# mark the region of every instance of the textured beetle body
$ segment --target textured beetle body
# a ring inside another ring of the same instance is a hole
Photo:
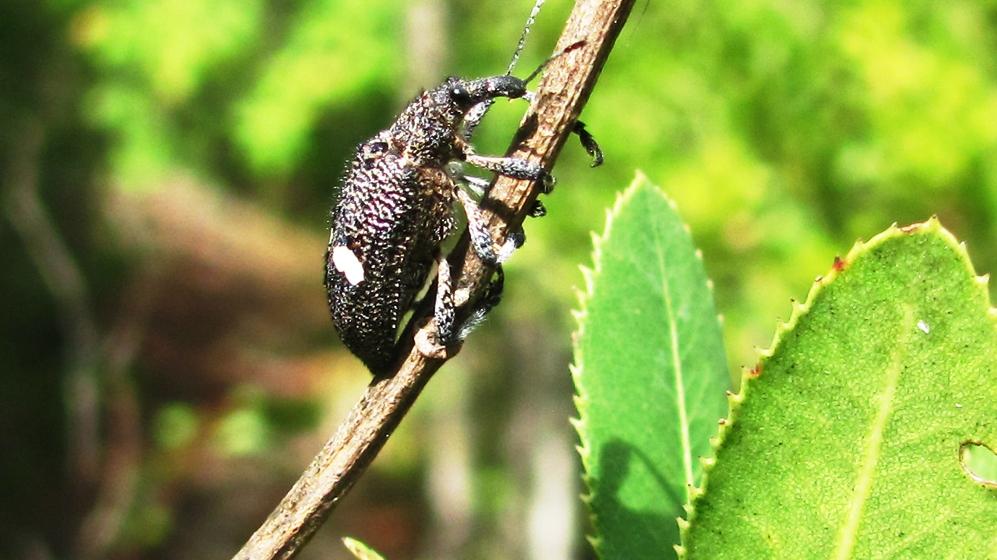
[[[453,207],[459,189],[447,166],[453,161],[467,161],[510,176],[538,179],[545,177],[542,169],[525,161],[508,158],[485,158],[472,154],[461,132],[461,125],[470,108],[495,97],[522,98],[526,93],[524,81],[508,75],[468,81],[449,77],[443,84],[420,95],[405,108],[391,127],[358,146],[344,178],[339,199],[332,212],[332,227],[326,259],[325,283],[333,322],[344,344],[376,374],[389,372],[397,357],[397,335],[402,319],[426,281],[442,241],[456,229]],[[471,226],[474,245],[482,256],[498,262],[486,229]],[[470,223],[476,220],[465,203]]]

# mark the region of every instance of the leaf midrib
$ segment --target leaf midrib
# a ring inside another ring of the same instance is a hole
[[[665,260],[661,248],[661,238],[660,225],[654,222],[654,242],[659,271],[662,281],[662,288],[668,321],[671,346],[671,356],[673,367],[679,426],[685,484],[686,500],[691,501],[692,497],[691,492],[694,485],[694,478],[692,464],[692,453],[684,383],[683,371],[679,348],[679,340],[676,317],[673,310],[671,294],[666,273]]]
[[[892,412],[903,359],[906,355],[910,340],[910,334],[914,328],[914,309],[909,305],[903,305],[904,316],[900,328],[901,338],[891,353],[890,363],[885,372],[884,385],[877,399],[878,406],[867,436],[862,455],[862,461],[852,495],[849,500],[847,516],[836,540],[832,559],[837,560],[845,560],[852,557],[858,531],[865,505],[871,492],[873,479],[882,448],[883,434]]]

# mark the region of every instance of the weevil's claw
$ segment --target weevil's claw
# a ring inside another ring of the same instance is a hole
[[[464,340],[472,330],[482,323],[489,311],[495,307],[501,300],[501,296],[504,285],[504,272],[500,263],[495,270],[496,275],[488,285],[484,293],[477,303],[475,308],[461,329],[459,336],[460,340]]]
[[[556,183],[556,178],[548,172],[544,170],[542,175],[540,178],[541,182],[542,194],[550,194],[553,190]]]
[[[519,248],[525,243],[526,235],[521,229],[519,232],[510,232],[507,236],[505,241],[496,256],[497,258],[494,260],[495,264],[500,264],[504,262]]]
[[[542,217],[546,215],[547,211],[543,203],[539,200],[534,200],[530,208],[529,212],[529,216],[536,218]]]
[[[583,147],[593,160],[590,167],[596,167],[602,165],[604,161],[603,152],[592,134],[586,130],[586,125],[580,121],[576,121],[572,128],[572,132],[578,135],[580,141]]]

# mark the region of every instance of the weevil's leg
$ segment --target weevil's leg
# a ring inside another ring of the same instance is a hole
[[[469,175],[459,175],[456,180],[466,185],[477,197],[482,197],[488,189],[490,182],[489,180],[478,177]]]
[[[480,124],[490,108],[495,102],[496,98],[490,98],[472,107],[465,115],[463,122],[462,136],[465,141],[469,142],[475,130]],[[535,92],[526,91],[520,98],[531,104],[535,98]]]
[[[464,118],[462,135],[465,141],[470,141],[474,131],[481,122],[489,109],[495,102],[495,98],[490,98],[472,107],[466,114]]]
[[[438,339],[434,343],[423,343],[427,347],[419,349],[426,355],[438,355],[440,350],[436,345],[448,346],[463,341],[469,333],[483,321],[488,312],[499,303],[504,286],[504,272],[501,265],[497,265],[495,278],[489,284],[484,293],[478,301],[467,320],[458,328],[456,324],[456,309],[453,282],[449,265],[446,259],[441,256],[438,260],[437,294],[434,311]]]
[[[457,196],[465,210],[468,222],[468,229],[472,245],[477,255],[485,262],[491,264],[499,264],[505,261],[525,240],[525,235],[521,232],[511,232],[502,246],[496,250],[495,244],[485,222],[477,203],[465,191],[457,190]]]
[[[541,180],[550,175],[541,166],[525,160],[511,157],[498,157],[482,156],[469,152],[466,156],[466,161],[471,164],[490,171],[503,175],[519,179]]]
[[[500,301],[504,286],[504,272],[501,265],[496,266],[496,276],[489,284],[485,292],[479,300],[471,314],[461,327],[458,336],[458,340],[463,340],[478,326],[483,322],[486,316]]]
[[[586,129],[586,125],[580,121],[576,121],[572,128],[572,132],[578,135],[580,141],[585,150],[593,159],[590,167],[596,167],[602,164],[604,161],[603,153],[594,137]]]
[[[444,359],[453,355],[454,349],[449,346],[453,343],[459,341],[456,335],[463,330],[456,328],[456,305],[450,268],[446,258],[437,253],[438,272],[436,298],[434,306],[434,320],[436,327],[435,334],[429,329],[418,329],[414,341],[416,347],[420,354],[429,358]]]
[[[511,157],[494,157],[482,156],[472,153],[467,153],[465,160],[471,164],[505,176],[520,179],[527,179],[542,182],[545,194],[552,191],[555,179],[541,166],[525,160]]]
[[[438,273],[436,299],[434,309],[434,317],[436,322],[439,342],[445,345],[456,340],[455,336],[457,332],[453,287],[449,264],[445,257],[440,254],[437,258],[438,266]]]
[[[414,342],[420,353],[428,357],[444,359],[452,355],[453,347],[463,341],[469,333],[481,323],[489,312],[499,303],[504,285],[504,274],[501,265],[497,265],[496,276],[489,284],[481,298],[476,303],[468,318],[460,327],[456,328],[456,312],[453,282],[448,262],[440,255],[438,263],[437,297],[434,310],[434,318],[437,328],[435,336],[421,329],[417,334]]]
[[[529,216],[536,218],[545,216],[547,212],[545,207],[540,200],[534,200],[529,211]]]
[[[487,191],[490,185],[489,181],[479,177],[468,175],[457,175],[456,180],[463,185],[480,199]],[[536,218],[545,216],[547,212],[545,207],[540,200],[534,200],[528,213],[529,216]]]
[[[487,190],[490,182],[486,179],[464,173],[464,163],[463,158],[449,161],[445,169],[446,174],[454,181],[457,186],[467,189],[478,198],[482,197]],[[461,146],[467,146],[466,141],[459,140]]]

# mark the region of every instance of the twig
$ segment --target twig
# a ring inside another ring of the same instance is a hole
[[[26,117],[19,131],[17,146],[11,149],[6,173],[3,179],[7,192],[4,202],[6,216],[22,240],[26,251],[55,301],[65,338],[66,374],[63,391],[67,412],[66,431],[67,435],[68,477],[80,489],[87,489],[96,475],[99,462],[99,394],[97,369],[99,358],[99,335],[85,278],[40,198],[38,175],[44,138],[44,126],[38,118]]]
[[[93,505],[83,518],[78,531],[75,546],[76,557],[83,560],[105,558],[119,536],[133,502],[138,484],[142,452],[141,409],[135,384],[129,373],[147,331],[150,307],[160,288],[160,267],[154,259],[143,266],[124,294],[122,308],[114,327],[105,338],[103,352],[106,362],[103,375],[106,416],[105,454],[95,492]]]
[[[414,336],[426,336],[432,327],[416,319],[428,317],[429,309],[418,309],[415,315],[403,337],[407,345],[405,358],[394,375],[374,379],[358,403],[280,503],[234,558],[258,560],[287,559],[295,556],[356,481],[390,436],[423,388],[445,359],[426,357],[413,348]],[[510,154],[551,167],[589,95],[633,4],[633,0],[578,0],[557,45],[560,50],[583,39],[584,46],[554,60],[546,70],[533,105],[524,120]],[[499,177],[482,207],[487,211],[491,231],[497,240],[519,228],[529,206],[538,194],[538,187],[527,181]],[[453,271],[460,271],[458,285],[477,295],[494,272],[470,251],[466,232],[449,258]]]

